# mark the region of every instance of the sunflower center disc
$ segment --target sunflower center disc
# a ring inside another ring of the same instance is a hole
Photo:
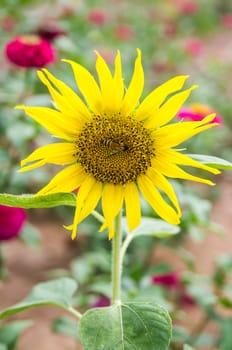
[[[139,175],[144,174],[151,164],[151,159],[154,154],[153,141],[148,130],[144,128],[142,123],[137,121],[132,117],[123,117],[119,114],[112,115],[94,116],[90,123],[86,123],[80,134],[76,143],[77,149],[77,156],[78,160],[88,174],[92,174],[96,180],[105,183],[111,183],[117,185],[123,185],[127,183],[135,181]]]

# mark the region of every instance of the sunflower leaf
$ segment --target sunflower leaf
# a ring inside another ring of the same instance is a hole
[[[162,238],[171,236],[179,233],[180,231],[180,227],[175,225],[172,225],[160,219],[156,219],[148,217],[143,217],[141,221],[141,223],[136,229],[129,233],[134,238],[138,236],[152,236]],[[126,232],[128,232],[128,231],[126,223],[126,218],[123,218],[123,227]]]
[[[171,336],[171,320],[167,312],[162,307],[157,304],[149,302],[128,302],[119,305],[115,305],[108,307],[97,308],[88,310],[81,319],[79,326],[79,333],[81,342],[84,348],[89,350],[102,349],[128,350],[134,348],[132,349],[148,350],[146,349],[167,350]]]
[[[226,160],[222,159],[221,158],[207,155],[192,154],[188,154],[188,156],[199,162],[203,164],[205,164],[214,168],[220,169],[231,170],[232,170],[232,163]]]
[[[0,319],[4,318],[34,307],[43,306],[48,306],[48,305],[60,307],[67,310],[70,310],[73,295],[76,290],[77,286],[76,281],[70,278],[62,278],[46,282],[43,282],[33,287],[31,292],[29,294],[23,301],[16,304],[0,312]]]
[[[75,206],[75,195],[70,193],[54,193],[56,194],[40,195],[34,195],[26,194],[20,195],[4,194],[0,194],[0,204],[1,204],[14,207],[18,207],[27,209],[34,208],[49,208],[64,205],[71,206]]]

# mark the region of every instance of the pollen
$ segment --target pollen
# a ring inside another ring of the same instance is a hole
[[[145,174],[147,169],[151,166],[151,160],[154,155],[154,151],[153,140],[150,131],[145,128],[141,122],[137,121],[131,116],[124,117],[120,113],[112,115],[95,115],[90,122],[85,124],[76,142],[76,154],[77,160],[83,167],[88,174],[92,174],[96,180],[105,183],[111,183],[117,185],[122,185],[135,181],[140,174]]]

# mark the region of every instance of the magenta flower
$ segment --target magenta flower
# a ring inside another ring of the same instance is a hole
[[[98,298],[91,306],[92,308],[101,307],[106,307],[111,305],[110,300],[110,299],[104,296],[102,296]]]
[[[0,205],[0,241],[10,240],[11,239],[19,235],[22,228],[26,220],[26,213],[24,209],[20,208],[9,207],[9,206]]]
[[[57,23],[53,22],[48,22],[39,26],[39,27],[36,32],[36,34],[40,36],[42,38],[48,41],[52,41],[58,37],[66,35],[66,34],[65,30],[60,27],[59,26]]]
[[[192,298],[193,297],[186,292],[184,291],[180,294],[179,299],[179,304],[184,307],[191,307],[196,305],[196,301]]]
[[[177,115],[178,118],[183,119],[189,119],[193,121],[200,121],[207,115],[215,113],[215,112],[213,109],[206,105],[195,103],[194,104],[190,104],[188,107],[184,108],[181,109]],[[222,124],[223,122],[222,118],[217,114],[216,114],[214,119],[210,122],[213,123],[215,123]]]
[[[6,44],[5,51],[6,56],[10,62],[20,67],[27,68],[41,68],[45,66],[50,63],[54,62],[55,58],[55,51],[52,45],[46,40],[36,35],[25,35],[21,36],[18,36],[11,41]]]
[[[179,276],[175,272],[171,272],[171,273],[155,275],[153,276],[152,277],[151,282],[152,280],[152,284],[157,284],[162,285],[165,287],[172,288],[176,288],[179,286],[180,282]]]

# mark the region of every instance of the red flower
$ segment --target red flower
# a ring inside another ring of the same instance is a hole
[[[166,274],[161,274],[152,276],[152,283],[155,284],[163,285],[163,286],[171,288],[176,288],[179,286],[180,282],[179,276],[175,273],[174,272]]]
[[[93,10],[89,12],[88,17],[89,22],[92,22],[90,23],[98,25],[102,26],[105,25],[108,21],[109,20],[108,15],[107,13],[100,9],[93,9]]]
[[[132,28],[128,25],[120,25],[116,28],[115,33],[115,37],[116,35],[117,39],[124,40],[131,40],[134,36],[134,32]]]
[[[24,209],[5,206],[4,205],[0,205],[0,241],[10,240],[11,239],[19,235],[20,232],[26,220],[26,213]]]
[[[24,36],[19,36],[14,39],[7,44],[5,48],[5,53],[10,62],[18,66],[25,68],[40,68],[45,66],[50,63],[52,63],[55,59],[55,53],[54,49],[50,43],[46,40],[36,35],[22,35]]]

